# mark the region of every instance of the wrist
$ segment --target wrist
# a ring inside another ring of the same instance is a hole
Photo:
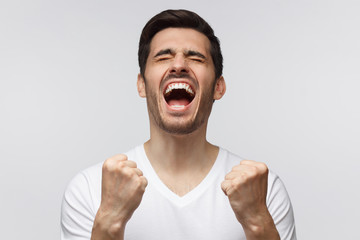
[[[267,211],[260,214],[254,216],[243,218],[238,217],[238,220],[241,224],[244,230],[246,236],[248,240],[253,239],[262,239],[267,240],[274,239],[280,239],[279,235],[273,220],[269,212]]]
[[[111,213],[109,214],[102,212],[99,208],[99,210],[96,215],[93,226],[92,231],[92,236],[91,240],[99,240],[97,239],[106,240],[116,239],[118,240],[123,239],[125,230],[125,228],[127,221],[124,219],[119,218],[112,215]]]
[[[120,240],[124,239],[125,225],[117,223],[111,224],[104,224],[103,222],[97,221],[95,219],[94,224],[92,230],[91,240],[111,240],[115,239]]]

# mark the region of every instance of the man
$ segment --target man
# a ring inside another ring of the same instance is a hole
[[[125,154],[116,155],[80,173],[73,179],[65,193],[62,208],[62,239],[91,239],[95,240],[116,239],[136,240],[147,239],[195,239],[217,240],[262,239],[296,239],[292,208],[291,204],[283,184],[275,174],[269,172],[265,164],[242,159],[226,150],[210,144],[206,139],[207,124],[214,100],[220,100],[226,89],[225,82],[222,76],[222,57],[219,42],[210,26],[195,13],[184,10],[167,10],[155,16],[147,23],[142,32],[139,47],[139,58],[140,72],[137,83],[139,95],[146,98],[150,122],[150,140]]]

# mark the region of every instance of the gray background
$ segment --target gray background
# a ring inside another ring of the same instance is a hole
[[[0,187],[1,239],[58,239],[61,198],[66,185],[78,171],[118,153],[124,152],[148,139],[149,133],[145,100],[138,97],[136,89],[137,65],[137,45],[141,29],[147,20],[155,14],[166,8],[185,8],[196,11],[212,25],[222,44],[224,59],[224,76],[227,82],[227,92],[224,98],[216,103],[210,120],[208,140],[247,158],[266,162],[273,171],[279,174],[285,183],[293,203],[299,239],[360,239],[359,220],[360,120],[360,66],[360,2],[346,0],[330,1],[243,1],[163,1],[67,1],[0,1]]]

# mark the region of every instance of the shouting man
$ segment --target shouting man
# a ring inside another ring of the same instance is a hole
[[[208,23],[195,13],[185,10],[167,10],[156,15],[145,25],[140,38],[138,56],[140,68],[137,83],[139,96],[146,98],[150,122],[150,140],[124,154],[119,154],[83,171],[72,180],[65,193],[62,207],[61,226],[62,239],[80,239],[105,240],[110,239],[143,240],[191,240],[296,239],[293,212],[289,198],[281,180],[262,163],[243,159],[217,146],[213,145],[206,140],[207,124],[214,100],[220,100],[225,93],[226,87],[222,74],[223,62],[219,41]]]

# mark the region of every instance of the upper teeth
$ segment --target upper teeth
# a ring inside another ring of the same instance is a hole
[[[166,89],[165,94],[171,93],[170,92],[174,89],[185,89],[189,94],[194,95],[194,94],[193,90],[192,90],[190,85],[186,83],[172,83],[168,85]]]

